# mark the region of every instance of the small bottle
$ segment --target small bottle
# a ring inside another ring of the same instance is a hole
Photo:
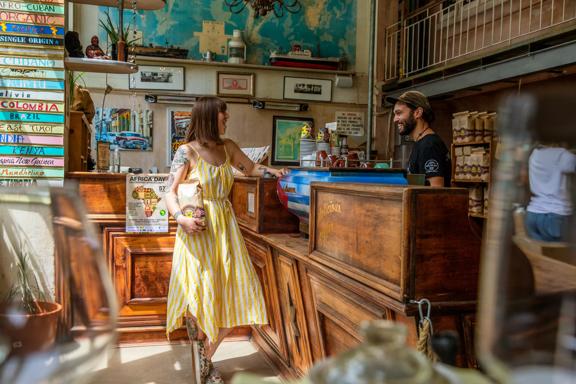
[[[232,38],[228,41],[228,63],[237,64],[243,64],[246,59],[246,45],[242,38],[241,30],[236,29],[233,30],[233,34]]]
[[[120,173],[121,165],[120,153],[118,145],[111,145],[110,148],[113,152],[111,158],[112,172],[116,173]]]

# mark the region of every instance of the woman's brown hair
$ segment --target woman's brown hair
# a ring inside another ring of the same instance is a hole
[[[191,124],[186,135],[186,142],[196,141],[203,146],[210,142],[214,142],[219,145],[224,144],[219,134],[218,119],[219,112],[225,113],[227,109],[226,103],[217,97],[199,97],[196,101],[192,110],[192,115]]]

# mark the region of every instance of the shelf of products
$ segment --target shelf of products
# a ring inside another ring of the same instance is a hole
[[[469,192],[469,213],[470,217],[485,218],[488,207],[492,163],[494,152],[494,130],[496,113],[463,111],[453,114],[452,124],[454,141],[451,147],[451,156],[453,160],[452,179],[452,185],[468,188]]]
[[[161,9],[165,6],[166,2],[163,0],[135,0],[136,4],[136,9],[143,10],[157,10]],[[68,0],[73,3],[101,6],[118,7],[120,1],[116,0]],[[123,3],[125,9],[132,9],[133,5],[133,0],[124,0]]]
[[[66,57],[64,61],[66,70],[84,72],[102,73],[121,74],[128,74],[135,73],[139,70],[136,64],[132,63],[110,60]]]
[[[356,73],[352,71],[331,70],[287,67],[274,66],[268,65],[246,64],[233,64],[225,62],[209,61],[211,62],[191,59],[168,58],[149,56],[136,56],[136,62],[143,64],[146,63],[169,63],[186,65],[216,66],[220,67],[259,70],[268,70],[292,72],[322,73],[329,74],[347,75],[351,76]]]

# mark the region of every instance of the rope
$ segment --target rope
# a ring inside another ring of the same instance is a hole
[[[426,317],[421,320],[418,328],[419,334],[417,345],[417,350],[425,355],[432,362],[437,361],[437,357],[433,350],[431,345],[432,329],[430,318]]]

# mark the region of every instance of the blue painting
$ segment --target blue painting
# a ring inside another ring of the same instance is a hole
[[[271,52],[287,53],[296,44],[311,51],[313,56],[322,57],[345,57],[349,64],[355,64],[357,0],[300,0],[302,7],[301,11],[295,14],[285,12],[281,18],[271,13],[263,17],[254,17],[253,11],[248,7],[238,14],[233,14],[225,4],[225,0],[167,0],[167,5],[160,11],[125,11],[125,24],[136,24],[137,30],[143,31],[143,45],[180,47],[189,50],[188,57],[192,59],[201,59],[200,44],[200,37],[206,30],[205,21],[224,23],[224,34],[231,36],[234,29],[243,30],[243,38],[247,46],[247,63],[256,64],[267,64]],[[224,47],[220,52],[216,52],[216,61],[226,61],[227,57]],[[100,7],[99,18],[103,19],[109,8]],[[110,14],[117,23],[118,14],[112,8]],[[106,41],[104,31],[100,30],[101,38]]]

